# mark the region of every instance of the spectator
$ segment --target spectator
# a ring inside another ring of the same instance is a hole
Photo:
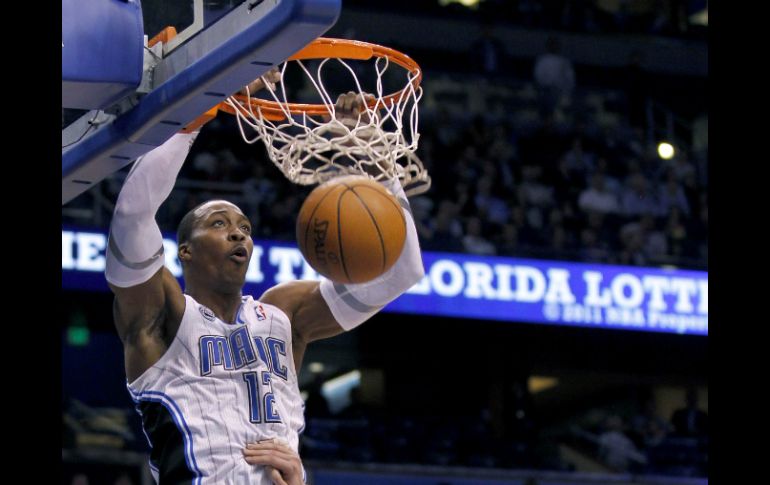
[[[502,225],[502,229],[495,241],[497,250],[497,254],[507,256],[518,256],[518,231],[516,225],[509,223]]]
[[[622,186],[619,180],[614,175],[618,170],[610,170],[610,165],[608,159],[605,157],[599,157],[596,161],[596,173],[603,174],[604,178],[606,189],[617,197],[619,196],[622,191]]]
[[[541,167],[534,165],[522,167],[522,182],[519,187],[519,198],[524,204],[539,207],[544,207],[552,205],[554,201],[552,186],[548,186],[540,182],[543,171]]]
[[[661,213],[668,214],[672,208],[677,208],[685,216],[690,216],[690,205],[683,189],[678,180],[674,171],[670,170],[667,177],[666,182],[660,189],[660,195],[659,197]]]
[[[640,262],[647,260],[658,261],[662,260],[667,254],[667,242],[665,234],[661,231],[657,230],[655,226],[655,219],[649,214],[645,214],[637,221],[628,223],[621,227],[620,232],[620,240],[624,242],[625,247],[633,253],[632,248],[636,248],[637,242],[640,246],[641,256],[635,256],[630,259]]]
[[[696,388],[687,389],[685,398],[686,402],[686,406],[675,411],[672,416],[671,421],[676,435],[682,437],[690,437],[699,438],[708,435],[708,415],[698,407],[698,397]]]
[[[547,226],[548,240],[548,245],[550,249],[554,254],[563,256],[565,251],[568,250],[571,245],[569,234],[564,225],[564,218],[561,210],[557,208],[553,208],[549,213]]]
[[[494,36],[491,26],[486,23],[482,28],[481,37],[473,45],[471,50],[474,54],[471,59],[472,63],[477,66],[478,72],[482,72],[486,77],[499,75],[501,65],[504,58],[504,47],[501,41]]]
[[[627,472],[633,462],[646,462],[645,456],[641,454],[632,441],[628,438],[624,432],[625,427],[622,418],[616,415],[610,415],[605,422],[605,430],[599,437],[599,456],[602,461],[615,472]]]
[[[561,258],[565,257],[566,252],[569,248],[569,240],[568,233],[562,225],[555,226],[551,226],[549,232],[549,248],[552,253],[552,257],[556,257]]]
[[[240,170],[243,163],[239,161],[231,149],[227,148],[223,148],[216,152],[214,156],[216,161],[215,166],[216,166],[215,173],[210,180],[216,180],[224,182],[233,182],[238,180],[240,174]]]
[[[567,203],[573,202],[577,200],[581,191],[585,186],[583,182],[584,178],[575,171],[570,170],[568,166],[568,162],[565,157],[562,157],[557,168],[552,185],[555,202],[560,205]]]
[[[596,158],[595,154],[584,149],[583,142],[579,136],[574,136],[570,149],[563,155],[562,159],[565,164],[565,168],[571,172],[582,174],[590,173],[594,171]]]
[[[628,186],[624,189],[622,197],[622,213],[626,216],[634,217],[647,214],[657,216],[661,214],[661,208],[656,196],[648,189],[649,183],[646,177],[639,172],[631,176]]]
[[[619,263],[624,265],[643,266],[647,264],[648,260],[646,255],[643,250],[644,245],[644,241],[642,233],[638,231],[623,233],[621,241],[623,245],[622,249],[619,255]]]
[[[667,245],[669,249],[669,255],[678,258],[685,255],[688,236],[688,231],[686,225],[682,222],[679,209],[674,206],[669,213],[665,229],[665,233],[667,240]]]
[[[682,188],[687,204],[690,209],[690,213],[688,215],[695,218],[699,218],[700,200],[701,194],[706,192],[701,191],[698,185],[695,172],[688,173],[682,181]]]
[[[507,205],[504,200],[492,194],[492,190],[494,181],[491,177],[487,175],[480,177],[476,185],[476,194],[474,198],[474,202],[479,214],[483,214],[486,221],[488,221],[494,224],[501,225],[505,223],[509,216],[509,210]]]
[[[670,424],[662,417],[657,412],[655,398],[649,397],[642,402],[639,412],[631,419],[631,430],[633,434],[634,440],[639,448],[644,449],[651,448],[659,445],[666,437],[671,428]]]
[[[456,218],[457,212],[457,207],[450,201],[445,199],[441,201],[435,219],[431,228],[432,232],[432,239],[425,242],[425,246],[435,250],[453,252],[459,252],[463,250],[462,240],[463,234],[463,228]]]
[[[597,212],[589,212],[584,219],[584,223],[586,227],[594,231],[599,239],[605,246],[609,250],[615,249],[620,246],[619,235],[615,224],[613,223],[614,219],[610,216]]]
[[[268,207],[263,206],[260,214],[260,218],[263,222],[262,226],[257,227],[260,236],[268,236],[276,239],[285,240],[293,240],[296,236],[296,215],[298,212],[301,204],[301,200],[299,194],[289,192],[276,198],[282,202]]]
[[[610,214],[618,212],[618,204],[615,195],[608,191],[606,188],[604,174],[596,173],[591,178],[591,182],[590,187],[583,191],[580,195],[578,201],[578,205],[583,211],[590,212],[595,212],[603,214]]]
[[[524,246],[538,246],[544,243],[540,232],[533,228],[528,221],[526,212],[523,206],[518,205],[512,208],[510,222],[516,227],[518,236],[518,242]]]
[[[575,74],[572,62],[566,57],[561,54],[561,47],[559,39],[551,36],[546,40],[546,53],[542,54],[536,58],[534,69],[534,80],[538,90],[541,113],[544,116],[552,116],[562,102],[568,102],[575,85]]]
[[[477,217],[470,217],[466,224],[466,233],[462,240],[463,247],[466,253],[480,255],[495,255],[496,251],[494,245],[482,236],[482,225],[481,220]]]
[[[252,163],[252,175],[243,182],[242,187],[242,196],[243,202],[242,206],[248,211],[247,215],[258,215],[261,206],[270,207],[275,203],[278,192],[275,181],[270,179],[266,173],[265,164],[261,163]],[[258,225],[258,221],[251,220],[253,224]]]
[[[214,180],[217,171],[218,163],[215,154],[210,151],[201,151],[192,158],[192,163],[190,164],[192,172],[190,174],[191,178],[199,180]]]
[[[589,228],[584,228],[581,233],[581,241],[582,247],[579,253],[581,261],[595,263],[605,263],[609,261],[608,252],[605,243],[600,243],[597,235],[595,231]]]
[[[412,213],[417,231],[421,239],[428,240],[432,239],[433,235],[433,232],[430,226],[431,217],[431,213],[434,207],[434,203],[432,199],[424,195],[423,195],[412,198],[410,202],[412,209]]]

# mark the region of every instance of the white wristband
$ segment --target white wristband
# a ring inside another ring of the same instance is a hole
[[[342,284],[323,279],[320,284],[320,291],[336,320],[346,330],[350,330],[363,323],[422,279],[424,272],[417,233],[406,197],[400,184],[396,179],[386,184],[403,208],[406,225],[406,238],[403,250],[396,263],[382,275],[369,282],[360,284]]]

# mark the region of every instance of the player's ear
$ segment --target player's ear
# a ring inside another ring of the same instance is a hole
[[[178,248],[178,257],[180,261],[185,262],[189,262],[192,256],[190,251],[190,247],[189,243],[181,243]]]

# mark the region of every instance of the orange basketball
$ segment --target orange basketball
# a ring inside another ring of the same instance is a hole
[[[298,245],[307,262],[319,273],[333,281],[341,283],[361,283],[369,281],[383,274],[396,262],[404,246],[406,231],[405,219],[400,205],[384,186],[365,176],[352,175],[339,177],[322,184],[313,190],[303,203],[298,216],[296,230]]]

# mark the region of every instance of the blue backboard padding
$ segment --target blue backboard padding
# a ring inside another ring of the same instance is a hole
[[[62,153],[63,203],[68,200],[67,192],[87,190],[88,186],[72,186],[68,181],[78,178],[95,183],[160,144],[215,105],[268,70],[271,66],[281,62],[329,29],[340,15],[341,0],[283,0],[257,23],[234,35],[183,71],[178,73],[149,93],[130,111]],[[183,54],[187,45],[183,45],[169,55]],[[196,42],[194,37],[188,44]]]
[[[103,109],[129,94],[139,86],[142,77],[144,36],[141,6],[138,0],[62,0],[62,107],[80,109]]]

